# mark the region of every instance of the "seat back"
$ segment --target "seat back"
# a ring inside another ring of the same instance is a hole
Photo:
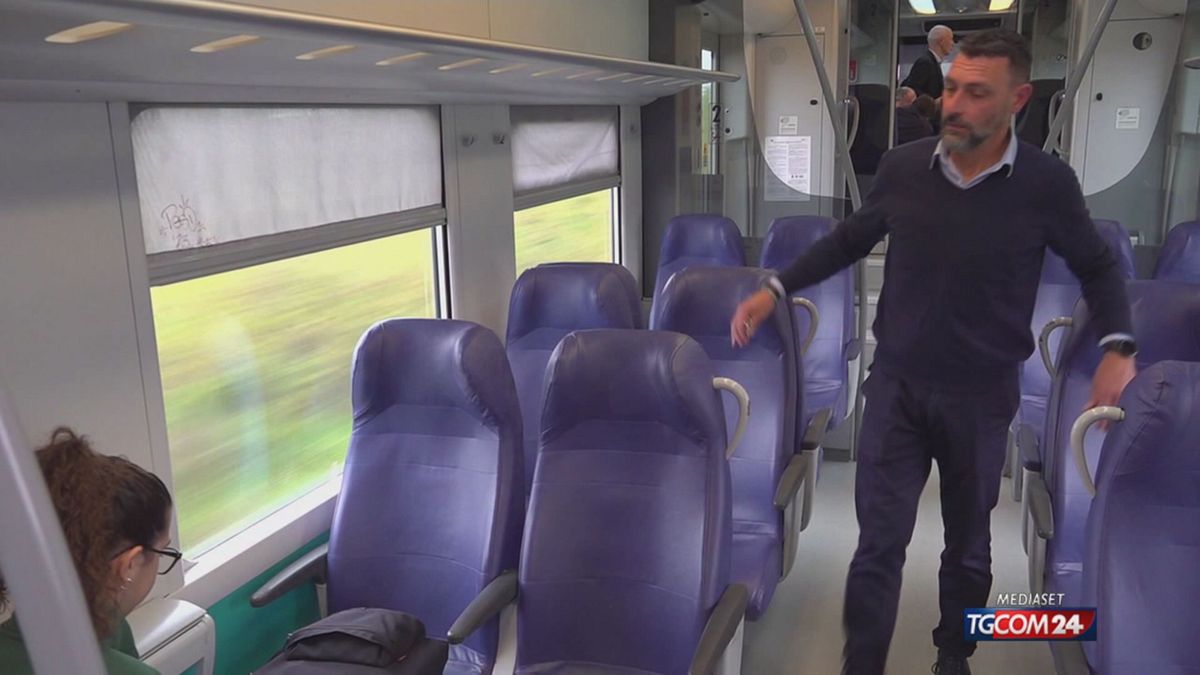
[[[1047,546],[1047,574],[1077,570],[1083,559],[1083,534],[1092,500],[1074,465],[1069,443],[1071,427],[1090,398],[1092,379],[1102,356],[1097,329],[1084,301],[1080,300],[1073,315],[1074,324],[1059,356],[1059,374],[1052,388],[1049,411],[1052,418],[1046,428],[1045,472],[1053,503],[1054,537]],[[1127,284],[1134,329],[1139,348],[1136,359],[1139,369],[1163,360],[1200,361],[1200,288],[1189,284],[1153,281],[1132,281]],[[1085,438],[1085,447],[1089,466],[1096,467],[1105,434],[1094,425]]]
[[[551,354],[563,337],[575,330],[598,328],[641,328],[640,299],[636,298],[636,284],[628,270],[618,265],[602,263],[568,263],[536,266],[527,270],[518,278],[511,295],[506,336],[506,350],[516,384],[523,420],[524,483],[527,495],[535,466],[540,419],[543,408],[545,370]]]
[[[1070,315],[1081,294],[1080,284],[1061,257],[1048,250],[1045,255],[1031,326],[1035,339],[1047,323],[1056,318]],[[1030,425],[1040,437],[1046,425],[1046,405],[1051,385],[1050,376],[1043,363],[1039,351],[1035,351],[1022,365],[1020,382],[1022,400],[1018,421]],[[1134,266],[1132,245],[1127,232],[1118,222],[1110,220],[1094,220],[1098,231],[1117,257],[1122,277],[1127,280],[1134,279]],[[1052,334],[1049,341],[1051,354],[1057,354],[1064,333],[1060,329]]]
[[[845,268],[826,280],[808,288],[798,290],[792,297],[806,297],[817,307],[819,316],[817,331],[807,351],[802,357],[804,378],[800,382],[805,394],[802,398],[810,414],[821,407],[831,407],[833,424],[843,420],[848,413],[849,366],[847,355],[855,337],[853,268]],[[761,267],[777,270],[782,270],[804,253],[817,241],[830,233],[836,224],[832,218],[817,216],[793,216],[774,219],[764,241],[761,258]],[[794,306],[794,335],[799,355],[799,343],[807,336],[811,319],[809,312],[802,307]],[[796,418],[802,423],[805,418],[801,415]]]
[[[328,558],[328,602],[331,613],[360,606],[400,610],[421,618],[432,636],[442,636],[475,596],[502,571],[516,568],[524,513],[521,446],[521,419],[514,382],[500,341],[492,331],[467,321],[395,319],[376,324],[364,334],[355,352],[352,379],[353,423],[341,489],[333,519]],[[498,621],[492,621],[454,650],[452,658],[490,665],[497,651]]]
[[[1154,273],[1154,279],[1194,283],[1200,283],[1200,221],[1191,221],[1178,224],[1170,230],[1159,254]]]
[[[686,267],[740,267],[746,264],[741,234],[736,225],[731,219],[722,216],[705,214],[678,215],[669,221],[661,246],[654,295],[655,304],[663,288],[672,275]]]
[[[1096,475],[1097,494],[1087,522],[1083,604],[1098,607],[1103,620],[1090,655],[1095,672],[1110,675],[1129,673],[1183,673],[1200,663],[1200,645],[1190,620],[1196,598],[1200,597],[1200,490],[1197,486],[1200,461],[1200,362],[1163,361],[1142,372],[1127,388],[1120,402],[1127,415],[1107,437]]]
[[[802,368],[796,358],[790,311],[784,303],[777,303],[775,311],[760,326],[745,349],[730,346],[730,319],[740,301],[761,287],[769,273],[756,268],[694,268],[679,272],[667,285],[651,318],[651,329],[684,333],[699,343],[712,361],[715,373],[741,383],[750,396],[752,416],[744,436],[729,463],[733,489],[733,521],[736,559],[747,545],[765,558],[755,568],[761,571],[770,559],[782,560],[783,516],[773,505],[773,494],[791,457],[798,449],[795,440],[795,412],[802,409],[796,379]],[[765,591],[750,588],[753,615],[764,609],[782,572],[782,562],[764,579]],[[726,425],[732,429],[739,412],[733,399],[724,400]],[[742,582],[743,561],[735,559],[735,577]],[[744,541],[752,537],[756,544]]]
[[[559,344],[549,366],[540,451],[527,518],[520,571],[517,672],[583,672],[589,664],[596,672],[685,673],[708,616],[728,583],[730,538],[730,486],[725,456],[726,430],[711,363],[697,343],[680,334],[646,331],[595,330],[572,333]]]

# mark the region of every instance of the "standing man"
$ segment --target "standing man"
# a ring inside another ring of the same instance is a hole
[[[927,34],[928,50],[916,59],[908,75],[901,84],[914,90],[917,95],[926,94],[936,100],[943,95],[944,81],[940,64],[950,53],[954,46],[953,31],[945,25],[936,25]]]
[[[882,157],[875,184],[864,206],[737,308],[731,324],[731,340],[744,346],[781,296],[816,283],[867,255],[883,237],[891,235],[874,332],[878,342],[873,368],[863,390],[867,400],[859,441],[855,496],[860,541],[849,569],[844,606],[846,674],[883,674],[897,614],[905,552],[912,535],[920,496],[934,460],[938,463],[945,542],[939,576],[940,623],[933,632],[939,675],[970,674],[967,660],[976,646],[963,637],[963,609],[986,606],[991,588],[990,514],[997,502],[1008,428],[1019,402],[1018,367],[1035,347],[1030,326],[1044,252],[1048,247],[1067,261],[1099,326],[1105,354],[1095,374],[1090,405],[1113,405],[1135,373],[1130,310],[1116,260],[1091,221],[1077,179],[1067,164],[1014,137],[1010,121],[1031,96],[1029,49],[1018,33],[992,29],[966,38],[946,79],[941,136],[898,147]]]

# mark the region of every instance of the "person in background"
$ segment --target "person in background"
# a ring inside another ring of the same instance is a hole
[[[928,50],[916,59],[908,75],[901,84],[914,90],[918,95],[926,94],[935,99],[939,99],[943,95],[944,79],[940,64],[952,52],[954,45],[953,31],[948,26],[936,25],[927,34]]]
[[[940,133],[940,106],[933,98],[927,95],[919,95],[913,104],[913,108],[917,110],[930,124],[934,134]]]
[[[896,101],[895,124],[896,122],[895,145],[900,145],[932,135],[933,130],[928,118],[924,116],[914,107],[917,96],[911,88],[901,87],[897,92]]]
[[[123,458],[96,453],[86,439],[63,427],[53,432],[50,443],[38,450],[36,455],[80,580],[107,672],[111,675],[158,675],[156,670],[140,662],[126,616],[148,595],[158,575],[169,573],[183,555],[168,545],[173,500],[160,478]],[[0,626],[0,673],[7,675],[32,675],[34,671],[17,624],[21,613],[38,609],[15,607],[15,618]],[[7,589],[0,578],[0,610],[8,610]]]

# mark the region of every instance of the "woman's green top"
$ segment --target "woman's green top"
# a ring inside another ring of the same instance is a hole
[[[159,675],[157,671],[139,660],[134,639],[129,624],[122,619],[115,634],[101,644],[101,655],[109,675]],[[4,675],[34,675],[34,670],[27,653],[15,618],[0,626],[0,672]]]

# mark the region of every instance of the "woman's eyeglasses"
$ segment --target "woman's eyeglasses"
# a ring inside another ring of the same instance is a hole
[[[172,571],[177,564],[179,563],[183,556],[182,552],[177,549],[170,547],[162,549],[157,549],[145,546],[145,550],[159,554],[159,566],[158,575],[165,575]]]

